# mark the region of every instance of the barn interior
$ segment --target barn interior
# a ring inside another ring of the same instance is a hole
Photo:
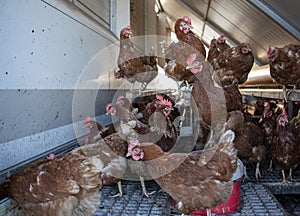
[[[243,108],[258,122],[264,115],[255,115],[257,101],[262,101],[265,106],[270,101],[275,103],[281,108],[286,108],[289,120],[298,115],[300,96],[300,91],[296,89],[283,90],[283,85],[276,82],[270,75],[268,52],[269,47],[283,47],[288,44],[300,44],[300,16],[298,12],[300,2],[295,0],[284,1],[276,0],[242,0],[238,1],[218,0],[62,0],[16,1],[2,0],[0,4],[0,35],[2,39],[0,58],[1,71],[0,78],[0,99],[1,103],[0,126],[0,182],[4,182],[17,173],[25,166],[39,159],[46,160],[47,155],[54,154],[57,158],[84,144],[88,131],[82,126],[86,115],[107,127],[115,121],[107,112],[106,105],[117,100],[119,95],[138,100],[161,93],[186,100],[181,105],[185,118],[180,126],[179,149],[185,152],[202,150],[206,143],[198,143],[195,137],[199,132],[197,116],[190,103],[191,96],[189,91],[182,90],[176,81],[165,74],[164,47],[177,39],[174,30],[174,23],[179,18],[189,16],[192,21],[193,31],[202,41],[208,54],[211,40],[225,33],[229,46],[234,47],[242,43],[249,43],[254,57],[254,63],[246,81],[237,87],[242,95]],[[238,201],[238,206],[226,215],[300,215],[300,167],[293,169],[293,180],[288,186],[282,183],[282,173],[278,168],[268,172],[268,160],[261,163],[261,176],[258,181],[254,176],[255,165],[247,167],[248,179],[239,179],[240,188]],[[117,191],[116,185],[102,187],[100,191],[100,203],[94,215],[181,215],[167,193],[160,192],[148,197],[142,195],[142,190],[138,179],[134,181],[128,177],[123,184],[124,195],[119,198],[111,198]],[[134,84],[134,91],[127,80],[114,78],[114,72],[118,67],[118,58],[120,46],[120,31],[129,24],[132,31],[132,39],[141,52],[148,53],[153,49],[158,59],[158,75],[141,91],[138,84]],[[0,201],[0,215],[27,215],[14,199],[6,197]],[[145,182],[149,191],[160,189],[154,180]],[[223,214],[215,212],[211,215]]]

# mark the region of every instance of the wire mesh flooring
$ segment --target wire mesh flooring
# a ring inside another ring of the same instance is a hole
[[[140,184],[139,182],[134,182],[124,181],[123,184],[124,195],[120,198],[111,198],[111,196],[117,193],[117,186],[104,186],[100,192],[101,196],[100,205],[94,216],[130,216],[134,215],[141,216],[147,215],[152,216],[168,215],[173,216],[182,215],[172,205],[169,196],[163,192],[159,192],[149,197],[143,196]],[[254,215],[287,215],[287,213],[279,202],[275,198],[269,190],[263,185],[250,182],[242,183],[241,188],[241,196],[242,200],[240,205],[236,212],[229,214],[234,216],[245,215],[253,216]],[[153,181],[148,181],[146,184],[148,191],[159,190],[159,186]]]

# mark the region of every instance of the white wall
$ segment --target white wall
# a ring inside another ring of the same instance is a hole
[[[78,80],[93,57],[110,46],[117,47],[118,41],[117,37],[91,19],[89,19],[69,1],[57,0],[36,0],[32,1],[24,0],[0,0],[0,36],[1,40],[0,47],[0,101],[1,105],[0,120],[0,171],[7,167],[76,138],[73,127],[72,110],[73,96],[78,84]],[[95,99],[98,93],[98,89],[93,87],[82,91],[86,108],[77,116],[77,120],[82,119],[87,115],[95,115]],[[117,0],[117,8],[122,8],[122,13],[116,17],[116,32],[120,32],[120,28],[129,25],[129,0]],[[109,57],[109,62],[99,59],[95,74],[101,74],[109,79],[108,69],[116,64],[117,55],[113,52],[102,54]],[[109,87],[102,86],[108,97],[103,98],[104,102],[109,101]]]

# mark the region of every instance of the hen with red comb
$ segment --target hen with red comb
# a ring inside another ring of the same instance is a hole
[[[157,76],[158,72],[157,61],[157,57],[152,49],[149,54],[145,54],[140,51],[136,46],[133,41],[134,40],[130,37],[132,34],[131,27],[127,26],[121,30],[120,37],[120,46],[118,58],[117,62],[119,69],[114,71],[114,76],[117,80],[122,78],[126,80],[131,83],[131,90],[133,90],[133,86],[135,82],[141,82],[140,90],[145,89],[150,82]]]
[[[271,148],[272,156],[272,160],[275,166],[281,170],[283,178],[282,184],[288,185],[289,182],[286,180],[288,179],[292,181],[292,170],[298,167],[300,162],[300,140],[299,136],[295,132],[292,124],[288,120],[286,113],[284,112],[277,117],[277,122],[276,133],[273,139],[273,142]],[[286,179],[285,171],[289,171],[289,175]]]
[[[201,54],[205,59],[206,55],[206,51],[203,43],[199,37],[191,31],[192,26],[191,23],[191,19],[187,16],[185,16],[182,18],[177,19],[174,25],[174,30],[177,37],[179,41],[181,41],[187,44],[196,50],[192,51],[193,52],[197,51],[199,56]]]

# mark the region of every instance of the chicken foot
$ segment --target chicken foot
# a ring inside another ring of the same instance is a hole
[[[268,171],[273,171],[272,165],[273,165],[272,159],[271,161],[270,159],[269,168],[268,166]]]
[[[144,178],[141,176],[140,175],[140,180],[142,187],[143,193],[146,197],[150,197],[149,196],[154,194],[155,193],[157,192],[155,191],[153,191],[149,193],[148,192],[145,186]]]
[[[119,193],[118,193],[109,197],[113,198],[118,197],[122,197],[123,191],[122,192],[122,187],[121,180],[117,183],[118,187]]]
[[[260,177],[261,179],[261,175],[259,167],[260,167],[260,164],[259,161],[256,165],[255,175],[257,182],[259,179]]]
[[[282,174],[283,180],[281,183],[281,185],[285,184],[288,188],[289,185],[287,184],[291,183],[291,182],[287,180],[285,174],[284,170],[281,170]]]

